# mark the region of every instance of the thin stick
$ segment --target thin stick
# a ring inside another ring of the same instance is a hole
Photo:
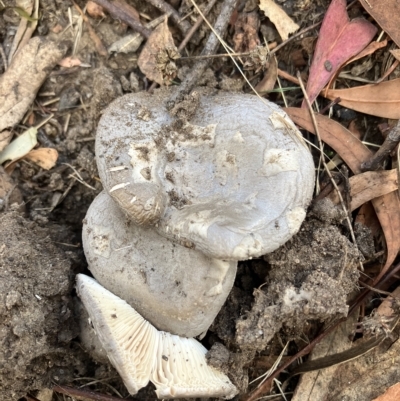
[[[221,9],[221,11],[215,23],[213,30],[210,34],[202,52],[202,55],[209,55],[215,53],[220,43],[219,38],[225,31],[234,8],[238,0],[224,0]],[[193,68],[170,98],[168,104],[168,108],[172,109],[174,105],[183,99],[193,88],[204,73],[210,62],[207,58],[206,60],[200,60]],[[198,8],[194,1],[192,0],[192,2],[196,8]],[[200,15],[204,15],[203,14],[200,10]]]
[[[179,14],[171,5],[167,3],[163,0],[148,0],[149,4],[150,3],[155,7],[159,9],[162,13],[167,14],[169,15],[172,21],[176,24],[183,34],[186,34],[189,30],[191,28],[190,23],[186,20],[182,19],[182,18]]]
[[[384,142],[378,150],[372,157],[371,159],[361,164],[361,170],[366,171],[377,170],[380,166],[381,162],[391,153],[400,141],[400,122],[397,122],[396,126],[392,128],[390,132],[387,136]]]
[[[325,337],[336,328],[338,327],[338,325],[346,320],[346,318],[342,318],[334,323],[319,335],[300,351],[295,355],[291,357],[280,367],[259,387],[252,392],[244,401],[254,401],[260,397],[270,389],[273,380],[277,378],[281,372],[282,372],[289,366],[299,358],[306,355],[310,353],[317,344]]]
[[[204,20],[203,16],[201,15],[200,15],[194,24],[187,33],[185,37],[181,43],[178,48],[178,51],[182,51],[185,47],[192,37],[193,35],[203,22]],[[207,16],[217,1],[218,0],[210,0],[206,8],[204,9],[203,14],[205,16]]]
[[[302,80],[300,72],[298,72],[297,77],[299,81],[300,86],[303,92],[305,101],[308,107],[309,112],[311,117],[317,138],[320,150],[322,157],[322,162],[325,170],[334,187],[337,192],[342,208],[346,215],[346,220],[348,224],[351,237],[354,244],[356,246],[356,241],[354,233],[349,216],[349,212],[346,208],[342,195],[329,169],[323,156],[323,144],[320,135],[318,126],[309,98]]]
[[[123,398],[115,397],[110,395],[102,394],[90,390],[82,389],[78,389],[73,387],[57,385],[53,387],[53,391],[62,394],[81,400],[105,401],[121,401]],[[127,399],[125,398],[122,400],[132,400],[132,398]]]
[[[139,33],[146,38],[150,38],[149,37],[151,33],[151,30],[147,28],[138,21],[132,18],[117,5],[119,4],[115,4],[106,0],[93,0],[111,14],[113,18],[119,19],[128,25],[134,30]]]

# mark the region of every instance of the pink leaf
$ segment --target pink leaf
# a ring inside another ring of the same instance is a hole
[[[364,49],[372,39],[377,32],[377,28],[366,20],[359,18],[350,21],[346,11],[346,0],[333,0],[328,9],[321,26],[319,37],[314,54],[306,90],[311,102],[313,102],[323,88],[337,71],[341,65]]]

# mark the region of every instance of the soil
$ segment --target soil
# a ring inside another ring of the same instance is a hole
[[[88,271],[81,244],[82,221],[91,202],[102,189],[94,157],[94,142],[96,127],[102,111],[111,101],[125,93],[149,89],[149,83],[137,67],[137,53],[117,53],[105,58],[99,56],[85,25],[75,54],[91,67],[54,68],[41,88],[37,97],[40,103],[59,97],[59,101],[42,108],[46,113],[54,112],[56,116],[40,130],[38,138],[42,146],[54,148],[60,153],[57,165],[48,172],[25,160],[17,162],[10,177],[0,170],[0,398],[5,401],[15,401],[31,395],[43,401],[62,399],[53,393],[46,396],[44,390],[58,384],[78,385],[99,380],[90,387],[102,394],[129,396],[114,369],[105,362],[97,362],[80,346],[80,319],[84,319],[74,288],[74,278],[77,273]],[[323,323],[347,314],[347,298],[356,290],[360,253],[348,239],[349,233],[341,223],[343,217],[332,204],[320,203],[312,207],[300,232],[284,246],[264,258],[240,263],[236,281],[226,303],[202,342],[209,350],[209,363],[223,370],[243,393],[247,391],[249,381],[260,373],[254,358],[258,356],[278,355],[286,341],[292,340],[301,347],[304,336],[312,337]],[[68,27],[68,10],[69,6],[75,22],[78,14],[69,0],[44,0],[41,4],[42,13],[35,35],[68,42],[71,49],[75,39],[74,31]],[[217,88],[241,90],[244,86],[231,65],[217,59],[200,82]],[[290,1],[284,6],[292,17],[306,26],[323,13],[327,2]],[[0,23],[0,40],[7,54],[20,18],[13,10],[14,2],[6,0]],[[127,26],[109,17],[92,22],[106,48],[126,34]],[[365,256],[373,253],[372,236],[362,228],[358,237]],[[200,53],[207,30],[203,24],[189,48]],[[153,18],[158,15],[156,10],[145,2],[132,1],[137,9]],[[148,386],[131,399],[155,399],[153,388]],[[278,35],[272,25],[263,22],[263,31],[270,42]],[[292,59],[283,54],[282,59],[291,73],[295,68]],[[42,120],[41,109],[34,108],[33,119]],[[185,68],[179,68],[178,78],[184,74]],[[183,1],[182,10],[189,7],[188,2]],[[77,1],[82,9],[86,5],[81,1]],[[0,64],[0,73],[4,72],[4,64]],[[174,36],[179,36],[179,31],[173,31]]]

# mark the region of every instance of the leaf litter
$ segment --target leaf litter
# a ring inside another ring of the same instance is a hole
[[[351,204],[352,210],[361,206],[359,213],[371,213],[365,221],[372,228],[372,217],[374,212],[368,212],[368,200],[372,200],[386,238],[387,246],[387,262],[382,272],[390,266],[398,251],[399,245],[395,238],[400,238],[397,187],[397,173],[396,169],[388,170],[383,170],[361,173],[360,166],[362,162],[370,159],[373,154],[362,142],[349,132],[340,124],[321,116],[317,116],[323,141],[330,145],[353,171],[355,175],[349,178],[352,199]],[[174,47],[171,34],[169,38],[158,43],[159,47],[155,53],[141,53],[141,69],[149,80],[153,80],[162,84],[171,83],[175,73],[170,69],[170,64],[174,64]],[[372,54],[386,45],[385,41],[372,43],[352,58],[346,53],[345,59],[322,86],[321,82],[326,78],[317,77],[317,84],[322,87],[317,91],[316,96],[329,80],[334,80],[342,66],[365,56]],[[48,148],[41,148],[32,150],[24,157],[39,164],[43,168],[51,168],[56,162],[58,155],[54,149]],[[291,88],[284,87],[278,90],[275,86],[277,70],[276,62],[271,67],[260,84],[262,89],[283,94]],[[378,92],[386,88],[378,84],[373,87],[380,87],[375,92],[358,93],[360,103],[367,103],[368,97],[375,101],[371,115],[377,115],[381,103]],[[312,133],[313,129],[307,122],[307,115],[301,114],[307,110],[288,109],[293,118],[300,126],[303,121],[304,128]],[[257,28],[247,30],[251,33],[248,43],[256,41]],[[348,21],[347,13],[343,14],[343,7],[339,15],[347,17],[346,27],[358,20]],[[164,31],[164,38],[168,38],[169,29],[165,20]],[[163,61],[159,53],[163,48],[168,50]],[[95,11],[92,16],[96,18],[103,17],[100,11]],[[323,62],[324,69],[331,69],[331,64]],[[277,29],[279,25],[277,17],[270,17],[273,23],[275,18]],[[282,38],[287,37],[292,31],[281,33]],[[6,139],[10,136],[9,131],[2,131]],[[328,56],[336,55],[334,46]],[[393,86],[393,80],[384,83]],[[312,81],[314,78],[310,75],[309,82],[314,85]],[[289,79],[294,78],[283,71]],[[388,104],[384,104],[382,108],[388,108]],[[348,34],[348,27],[343,30]],[[334,0],[332,4],[340,4]],[[156,79],[156,73],[161,73]],[[63,62],[68,63],[67,57]],[[320,36],[323,32],[321,27]],[[262,0],[264,4],[269,3]],[[364,26],[364,21],[360,24]],[[342,101],[341,105],[346,105]],[[388,34],[392,35],[387,29]],[[350,108],[354,106],[345,106]]]

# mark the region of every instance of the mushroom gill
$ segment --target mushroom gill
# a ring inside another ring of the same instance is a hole
[[[207,365],[205,357],[207,350],[193,338],[185,338],[158,330],[137,313],[131,306],[104,288],[93,279],[78,273],[76,286],[79,295],[85,307],[88,312],[96,333],[105,350],[110,361],[119,373],[130,393],[135,394],[150,381],[156,386],[156,393],[159,398],[194,397],[222,397],[228,399],[233,398],[238,392],[226,375]]]

